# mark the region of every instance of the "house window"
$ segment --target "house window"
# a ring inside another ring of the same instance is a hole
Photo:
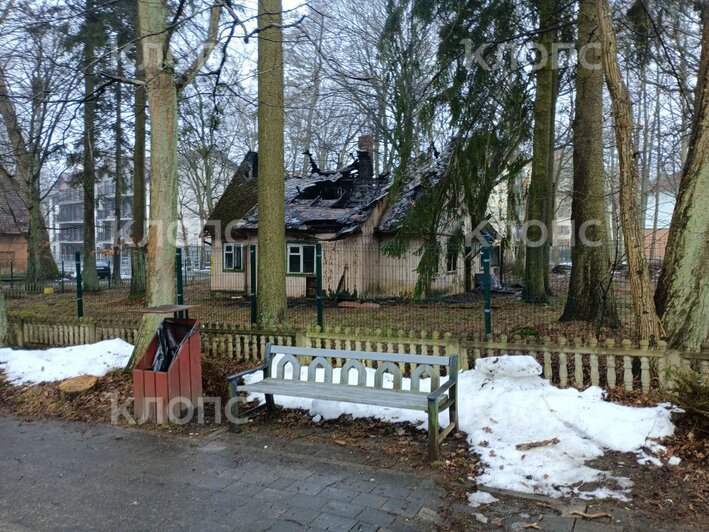
[[[457,272],[458,268],[458,263],[459,247],[457,242],[453,239],[449,239],[447,247],[446,258],[446,271],[449,273],[453,273]]]
[[[241,244],[225,243],[223,251],[223,271],[243,271],[243,245]]]
[[[315,274],[315,245],[311,244],[287,244],[287,274]]]

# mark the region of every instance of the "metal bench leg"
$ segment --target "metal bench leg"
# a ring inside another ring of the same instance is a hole
[[[450,423],[454,425],[457,431],[459,430],[458,419],[458,406],[456,394],[458,390],[453,390],[450,392],[451,396],[455,398],[451,404],[449,408],[449,413]]]
[[[430,462],[436,461],[439,457],[439,422],[438,418],[439,410],[437,401],[434,399],[428,399],[428,458]]]
[[[233,421],[232,426],[236,431],[240,425],[248,422],[248,418],[240,418],[239,403],[238,386],[236,380],[232,380],[234,381],[229,381],[230,407],[232,419]]]
[[[269,411],[269,412],[273,412],[277,409],[276,408],[273,396],[272,394],[265,394],[265,399],[267,407]]]

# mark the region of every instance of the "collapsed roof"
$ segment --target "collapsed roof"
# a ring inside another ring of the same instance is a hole
[[[389,172],[373,177],[370,152],[358,150],[358,157],[349,165],[337,170],[321,171],[311,158],[312,173],[305,177],[288,175],[285,179],[285,223],[286,231],[310,238],[326,234],[328,239],[339,239],[358,232],[379,205],[385,201],[389,202],[380,218],[375,221],[375,231],[382,233],[396,233],[412,207],[425,193],[437,185],[445,174],[451,158],[452,149],[450,145],[442,154],[433,153],[420,157],[411,164],[408,178],[395,199],[389,198],[392,182]],[[211,214],[210,219],[212,226],[205,228],[204,233],[214,237],[214,224],[218,223],[222,229],[231,228],[232,238],[255,233],[258,228],[257,183],[257,153],[249,152]]]
[[[315,172],[306,177],[288,176],[285,181],[285,223],[287,231],[313,235],[325,233],[334,234],[334,238],[341,238],[357,231],[369,218],[375,206],[387,196],[392,183],[387,173],[373,178],[360,177],[360,160],[356,159],[349,166],[333,172]],[[234,231],[253,232],[258,229],[258,205],[254,206],[234,227]]]

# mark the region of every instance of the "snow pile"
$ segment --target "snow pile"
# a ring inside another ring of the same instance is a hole
[[[542,367],[530,356],[503,356],[480,359],[475,370],[459,373],[459,428],[467,434],[471,450],[479,454],[485,468],[478,480],[479,485],[551,496],[574,495],[586,498],[601,497],[627,498],[632,481],[585,465],[586,461],[603,456],[604,450],[643,453],[643,448],[655,452],[663,450],[656,440],[673,433],[674,427],[670,420],[671,410],[666,404],[651,408],[636,408],[605,402],[601,388],[593,387],[581,392],[574,389],[559,389],[540,377]],[[422,412],[364,405],[275,396],[276,403],[286,407],[306,409],[316,419],[334,419],[345,413],[356,417],[372,417],[387,421],[408,421],[426,428],[426,414]],[[374,370],[367,368],[367,382],[371,386],[374,379]],[[334,368],[332,382],[339,382],[340,369]],[[260,374],[247,376],[247,382],[255,382],[261,379]],[[441,415],[440,423],[444,426],[448,423],[447,412]],[[391,375],[385,374],[385,386],[392,386]],[[410,379],[403,379],[403,389],[410,389]],[[422,390],[428,390],[431,384],[422,379]],[[307,380],[307,368],[303,366],[301,380]],[[318,368],[317,380],[323,380],[324,371]],[[355,372],[350,373],[351,384],[356,384]],[[286,378],[290,378],[291,368],[290,364],[286,368]],[[261,398],[261,394],[253,394],[252,398]],[[548,442],[541,446],[526,445]]]
[[[120,339],[114,339],[99,342],[94,344],[57,348],[53,348],[46,350],[17,350],[6,348],[0,349],[0,370],[3,370],[12,384],[22,384],[61,380],[85,374],[102,376],[112,369],[125,367],[133,350],[132,345]]]
[[[531,357],[493,357],[479,360],[475,371],[462,373],[459,393],[461,429],[468,434],[468,441],[487,467],[477,481],[484,486],[555,496],[576,494],[586,498],[599,497],[625,498],[632,484],[629,479],[612,476],[605,472],[584,465],[585,461],[603,456],[605,450],[642,453],[642,447],[659,452],[662,448],[655,441],[674,432],[674,427],[670,420],[671,410],[663,405],[652,408],[633,408],[603,401],[603,392],[599,387],[593,387],[581,392],[571,388],[559,389],[539,377],[543,368]],[[516,446],[550,441],[542,446],[526,449]]]

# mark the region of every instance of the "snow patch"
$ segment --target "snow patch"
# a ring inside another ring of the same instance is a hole
[[[476,508],[483,505],[491,504],[498,501],[494,496],[487,492],[481,491],[476,492],[468,494],[468,501],[471,507]]]
[[[10,382],[17,385],[41,382],[57,381],[85,374],[103,376],[112,369],[125,367],[133,350],[132,345],[120,339],[114,339],[91,344],[41,350],[18,350],[6,348],[0,349],[0,369],[4,370]]]
[[[586,461],[603,456],[605,450],[638,453],[640,457],[648,456],[644,449],[656,454],[663,449],[656,441],[674,432],[669,404],[650,408],[636,408],[605,402],[602,389],[593,387],[581,392],[573,388],[559,389],[539,376],[543,370],[534,358],[526,356],[502,356],[479,359],[475,370],[460,372],[458,393],[460,429],[468,434],[470,449],[478,454],[486,467],[477,481],[482,486],[552,496],[578,496],[584,498],[614,498],[626,500],[633,483],[629,480],[586,465]],[[428,421],[424,412],[338,402],[276,396],[276,402],[288,408],[306,409],[314,418],[334,419],[344,414],[360,417],[370,417],[393,422],[408,421],[426,430]],[[517,449],[519,445],[555,439],[560,441],[526,450]],[[374,370],[367,368],[367,385],[373,385]],[[439,417],[442,427],[449,423],[446,411]],[[339,382],[340,368],[333,368],[333,382]],[[247,383],[260,380],[260,375],[246,376]],[[392,387],[391,375],[385,373],[385,386]],[[410,389],[410,379],[403,378],[402,389]],[[286,365],[286,378],[292,378],[291,365]],[[349,382],[356,385],[356,374],[352,371]],[[316,379],[322,380],[325,372],[319,368]],[[307,368],[303,367],[301,379],[307,379]],[[430,390],[430,379],[425,386],[422,379],[422,389]],[[262,394],[252,394],[249,399],[262,398]]]

